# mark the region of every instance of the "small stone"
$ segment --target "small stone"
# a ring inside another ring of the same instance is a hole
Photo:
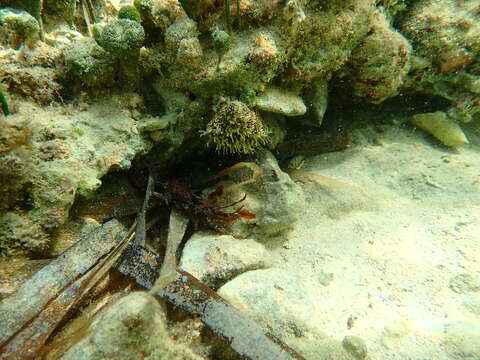
[[[320,271],[318,275],[318,280],[320,284],[324,286],[328,286],[333,280],[334,278],[334,274],[332,273],[327,273],[323,271]]]
[[[309,105],[310,108],[308,112],[305,117],[301,118],[300,122],[306,126],[310,126],[321,127],[325,113],[327,109],[328,101],[328,83],[325,81],[319,82],[313,85],[306,97],[306,101]]]
[[[176,121],[178,114],[174,113],[169,113],[165,115],[160,117],[151,117],[143,119],[139,122],[137,126],[139,131],[144,132],[152,132],[160,130],[165,130],[168,126]]]
[[[342,344],[343,348],[349,352],[351,354],[357,359],[362,359],[366,358],[367,354],[367,348],[364,340],[358,337],[354,336],[347,336],[343,339]]]
[[[302,188],[291,179],[286,173],[281,170],[275,157],[270,152],[266,151],[258,156],[256,162],[261,173],[260,179],[251,184],[236,187],[235,183],[240,183],[251,177],[250,172],[246,177],[234,178],[242,173],[242,168],[229,176],[236,182],[225,183],[224,187],[234,186],[231,190],[226,192],[224,206],[240,199],[246,194],[248,195],[242,203],[243,207],[256,215],[254,219],[243,219],[230,223],[231,233],[242,237],[267,238],[284,234],[290,231],[298,220],[305,208],[305,197]]]
[[[411,118],[411,122],[425,131],[429,133],[439,140],[445,145],[451,147],[456,147],[460,145],[469,143],[462,129],[455,120],[451,119],[446,113],[439,111],[432,113],[416,114]]]
[[[299,116],[306,113],[306,107],[301,97],[289,91],[278,88],[269,88],[264,93],[257,97],[255,105],[261,110],[281,114],[287,116]]]
[[[480,291],[480,277],[478,276],[466,273],[461,274],[457,275],[450,280],[449,287],[455,292],[460,294],[464,294],[472,292],[476,292]]]
[[[251,270],[267,268],[271,266],[271,258],[265,247],[261,244],[253,240],[247,239],[237,239],[229,235],[212,235],[205,233],[197,232],[188,241],[183,251],[180,267],[184,270],[187,271],[212,288],[216,288],[238,275]]]

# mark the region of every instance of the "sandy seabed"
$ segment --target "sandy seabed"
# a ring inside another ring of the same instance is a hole
[[[324,186],[303,184],[307,194],[308,207],[297,226],[283,245],[272,249],[276,267],[301,275],[313,287],[304,289],[309,297],[316,297],[315,307],[311,313],[319,327],[339,340],[348,335],[355,335],[365,339],[371,359],[480,359],[480,334],[449,333],[449,326],[465,325],[469,329],[480,329],[480,316],[467,311],[463,304],[474,292],[459,293],[452,290],[449,282],[460,273],[478,277],[480,272],[480,146],[471,144],[457,151],[444,148],[422,132],[409,128],[393,127],[380,132],[370,128],[359,131],[355,137],[355,145],[347,151],[320,155],[307,159],[301,170],[338,180]]]

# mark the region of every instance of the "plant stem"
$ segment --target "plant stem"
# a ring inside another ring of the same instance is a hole
[[[240,0],[238,0],[236,1],[237,11],[237,28],[240,29],[241,29],[241,19],[240,4]]]
[[[232,28],[232,22],[230,8],[230,0],[225,0],[225,17],[227,29],[227,31],[231,36],[233,31]]]
[[[4,114],[6,116],[10,115],[10,112],[8,103],[6,98],[3,92],[1,90],[0,92],[0,104]]]

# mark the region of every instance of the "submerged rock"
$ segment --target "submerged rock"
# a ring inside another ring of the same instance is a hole
[[[462,273],[457,275],[451,279],[449,285],[450,289],[459,294],[464,294],[472,292],[476,292],[480,291],[480,276],[473,274],[466,273]]]
[[[419,114],[415,115],[411,118],[411,122],[425,131],[429,133],[439,140],[445,145],[451,147],[456,147],[460,145],[469,143],[463,131],[456,121],[450,118],[446,113],[439,111],[432,113]]]
[[[27,12],[22,10],[17,10],[9,8],[0,9],[0,43],[8,42],[13,48],[19,47],[24,42],[28,42],[33,39],[34,36],[38,34],[40,26],[37,20]]]
[[[404,344],[406,339],[411,335],[413,329],[410,323],[406,321],[395,321],[385,326],[385,327],[381,337],[381,341],[382,345],[389,349],[394,348],[400,344]]]
[[[61,359],[76,360],[87,359],[91,360],[110,359],[123,359],[127,360],[144,359],[156,359],[169,360],[182,359],[195,360],[200,358],[187,349],[173,342],[167,332],[165,314],[162,308],[154,297],[145,292],[134,292],[120,299],[110,306],[94,319],[86,335],[63,355]]]
[[[300,216],[305,203],[305,198],[301,187],[297,184],[284,172],[280,168],[275,158],[269,151],[265,151],[257,159],[254,165],[255,173],[251,173],[252,169],[240,167],[229,175],[231,180],[223,183],[225,194],[221,204],[228,205],[246,196],[241,204],[243,208],[254,214],[256,218],[246,220],[242,219],[231,223],[230,227],[233,234],[244,237],[267,238],[280,235],[292,229]]]
[[[0,180],[4,188],[0,193],[0,203],[17,204],[15,212],[3,214],[0,229],[1,233],[0,256],[29,253],[49,248],[49,236],[44,236],[65,222],[77,194],[85,196],[91,195],[101,184],[100,178],[112,169],[128,169],[134,157],[146,151],[150,147],[139,135],[134,120],[122,114],[119,106],[111,102],[95,106],[86,111],[68,115],[61,115],[53,109],[42,109],[26,104],[21,104],[18,113],[10,116],[8,125],[13,127],[17,124],[27,126],[28,132],[25,139],[21,139],[8,146],[9,151],[0,153]],[[18,224],[20,218],[24,224],[30,224],[27,228],[32,230],[25,231],[26,227]],[[33,120],[28,121],[35,113]],[[31,231],[36,228],[40,231]]]
[[[280,338],[283,339],[292,336],[304,336],[309,335],[314,336],[322,333],[314,315],[316,311],[318,299],[311,295],[312,285],[299,276],[278,268],[273,268],[264,270],[249,271],[235,278],[221,287],[218,291],[219,295],[223,297],[233,305],[241,309],[251,318]]]
[[[273,87],[267,89],[264,93],[257,97],[255,104],[260,110],[281,114],[287,116],[299,116],[305,114],[307,109],[301,97],[289,91]]]
[[[362,359],[366,358],[367,354],[367,348],[364,340],[356,336],[347,336],[342,340],[342,345],[344,348],[346,350],[351,354],[357,359]]]
[[[211,235],[204,233],[195,233],[188,241],[184,248],[180,264],[181,268],[196,277],[210,287],[216,288],[238,275],[247,271],[265,268],[271,266],[271,260],[267,251],[263,245],[251,239],[236,239],[229,235]]]

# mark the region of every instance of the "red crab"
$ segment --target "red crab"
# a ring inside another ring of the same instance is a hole
[[[225,206],[219,206],[218,199],[224,192],[222,186],[218,186],[206,199],[196,194],[183,182],[176,180],[170,180],[162,184],[163,189],[162,193],[156,193],[157,197],[166,202],[168,206],[181,212],[190,219],[194,229],[202,228],[206,228],[222,232],[224,232],[224,223],[228,223],[242,218],[247,219],[254,219],[256,215],[240,207],[231,212],[224,211],[226,209],[232,207],[242,202],[246,199],[246,193],[240,200]]]

